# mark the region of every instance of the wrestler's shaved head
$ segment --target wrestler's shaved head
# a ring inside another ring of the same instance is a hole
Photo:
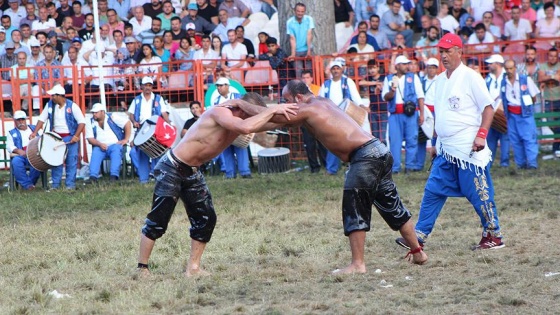
[[[285,92],[286,90],[290,95],[295,96],[299,94],[303,95],[312,94],[312,92],[310,91],[308,86],[301,80],[291,80],[293,81],[289,81],[285,88]]]
[[[243,100],[257,106],[267,107],[266,103],[265,103],[264,99],[260,94],[252,92],[248,92],[250,93],[246,93],[242,98],[242,100]]]

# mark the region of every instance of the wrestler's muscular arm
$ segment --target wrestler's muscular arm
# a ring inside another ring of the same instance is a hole
[[[260,106],[254,105],[246,101],[239,99],[232,99],[216,106],[229,106],[238,107],[246,113],[251,116],[257,115],[267,110],[267,107]],[[292,111],[284,114],[278,114],[272,117],[269,122],[263,125],[262,127],[254,131],[256,132],[268,130],[280,127],[285,124],[289,124],[292,119],[297,114]],[[274,108],[280,106],[295,106],[293,109],[297,110],[299,108],[294,104],[285,104],[281,105],[276,105],[269,108]]]
[[[224,108],[225,109],[217,108],[213,113],[213,119],[220,125],[226,129],[242,134],[248,134],[260,130],[275,114],[288,116],[289,115],[295,115],[296,113],[297,106],[291,104],[286,105],[280,105],[269,108],[262,108],[265,110],[247,119],[243,119],[231,115],[231,110]],[[229,111],[229,115],[225,114]]]
[[[482,113],[482,122],[480,128],[484,128],[486,131],[489,130],[493,119],[494,114],[494,110],[492,106],[493,105],[487,105],[484,109]],[[486,139],[478,136],[474,139],[472,150],[476,152],[480,151],[484,149],[486,144]]]

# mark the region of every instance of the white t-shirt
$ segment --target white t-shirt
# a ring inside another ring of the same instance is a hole
[[[475,47],[476,50],[483,50],[487,49],[488,45],[484,45],[484,43],[493,43],[494,41],[494,37],[491,33],[487,31],[483,40],[481,42],[476,35],[476,33],[474,33],[469,36],[467,44],[471,45],[478,44]]]
[[[427,106],[428,105],[434,106],[436,95],[435,90],[435,82],[437,78],[437,74],[433,79],[430,79],[426,77],[425,85],[425,89],[427,89],[423,92],[425,93],[424,102]]]
[[[50,18],[45,22],[41,22],[38,20],[32,22],[31,29],[34,31],[42,31],[46,30],[50,28],[56,28],[56,23],[54,19]]]
[[[100,142],[109,146],[114,144],[119,141],[117,137],[111,128],[108,122],[108,115],[106,114],[104,125],[104,129],[100,127],[98,122],[94,120],[88,119],[86,122],[86,139],[95,138]],[[111,118],[112,120],[119,128],[124,129],[125,125],[129,120],[125,117],[121,115],[112,115]],[[94,136],[93,129],[94,126],[97,127],[96,130],[97,137]]]
[[[247,55],[247,50],[245,45],[240,43],[237,43],[235,47],[234,47],[230,44],[225,45],[222,50],[222,56],[225,56],[225,59],[227,59],[227,65],[230,66],[234,65],[240,62],[239,60],[241,59],[245,59]],[[244,63],[243,68],[247,65]]]
[[[491,158],[491,153],[487,145],[483,150],[476,152],[470,157],[473,142],[479,130],[482,120],[482,113],[486,106],[491,105],[493,101],[480,74],[461,63],[459,67],[454,70],[450,78],[446,78],[448,73],[444,72],[437,76],[435,85],[437,98],[435,100],[435,129],[438,136],[436,147],[438,148],[438,154],[443,154],[446,159],[458,165],[463,169],[469,168],[468,162],[480,168],[485,168]]]
[[[68,126],[66,122],[66,108],[65,110],[66,105],[60,107],[56,104],[53,104],[55,107],[53,123],[53,131],[57,133],[65,134],[70,133]],[[76,103],[72,103],[72,113],[78,124],[85,123],[85,118],[80,108]],[[45,107],[39,116],[39,120],[44,122],[45,124],[49,123],[48,115],[51,110],[49,107]],[[46,130],[50,130],[50,126],[48,125]]]
[[[150,60],[150,61],[145,60],[147,59],[142,59],[138,67],[138,72],[146,75],[150,75],[151,76],[153,80],[155,80],[161,66],[162,61],[160,57],[156,56],[153,56]]]
[[[442,18],[437,17],[440,20],[442,29],[454,34],[456,29],[459,28],[459,24],[455,18],[451,15],[447,15],[446,17]]]
[[[202,64],[206,65],[212,62],[212,60],[219,60],[220,58],[219,54],[213,50],[208,48],[208,52],[205,54],[203,50],[204,49],[199,49],[194,53],[193,58],[195,60],[203,60]]]
[[[512,41],[515,40],[525,40],[529,38],[529,33],[533,32],[531,24],[528,20],[520,18],[517,28],[514,24],[513,20],[506,22],[504,28],[504,35],[511,38],[508,39]]]
[[[531,97],[535,97],[540,92],[531,77],[527,77],[527,86],[520,87],[519,76],[517,73],[513,86],[510,81],[506,76],[506,88],[505,92],[509,107],[510,106],[521,106],[521,89],[527,89]],[[525,106],[531,106],[527,102],[525,102]]]
[[[134,17],[129,20],[129,23],[132,24],[133,28],[133,34],[134,36],[138,36],[142,31],[147,30],[151,28],[152,20],[152,18],[148,16],[144,16],[142,20],[140,22]]]
[[[395,100],[395,104],[403,104],[404,102],[403,95],[404,97],[405,81],[405,74],[398,79],[398,86],[394,96]],[[418,99],[425,97],[421,82],[418,75],[414,75],[414,86],[416,95]],[[383,97],[388,93],[390,88],[387,75],[384,80],[382,92]]]
[[[154,102],[155,95],[152,92],[149,100],[146,100],[143,93],[141,95],[141,101],[140,118],[138,122],[141,124],[147,119],[152,116],[152,105]],[[156,105],[161,106],[161,112],[170,112],[167,106],[167,102],[162,98],[160,98],[161,102]],[[134,115],[136,104],[136,97],[131,103],[129,107],[128,113]]]

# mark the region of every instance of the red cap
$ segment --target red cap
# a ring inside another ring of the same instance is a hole
[[[447,33],[442,37],[437,45],[439,48],[448,49],[456,46],[462,49],[463,45],[461,38],[457,34]]]

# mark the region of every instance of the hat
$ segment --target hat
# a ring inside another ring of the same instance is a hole
[[[403,55],[399,55],[399,57],[398,55],[395,61],[395,65],[402,64],[406,64],[410,63],[410,61],[407,57]]]
[[[187,10],[198,10],[198,7],[196,3],[190,2],[192,3],[189,3],[187,8],[189,9]]]
[[[187,29],[185,30],[191,30],[189,29],[195,30],[196,28],[195,24],[193,23],[188,23],[185,28]]]
[[[55,31],[51,31],[47,34],[47,38],[57,37],[57,33]]]
[[[346,61],[345,58],[341,57],[338,57],[334,59],[335,62],[339,62],[342,66],[345,66],[346,65]]]
[[[450,33],[446,33],[440,40],[437,45],[437,47],[445,49],[448,49],[456,46],[462,49],[463,45],[461,38],[458,35]]]
[[[15,120],[22,119],[26,119],[27,117],[26,113],[24,111],[20,110],[19,110],[14,113],[13,118]]]
[[[99,103],[95,103],[92,107],[91,112],[94,113],[101,111],[106,111],[106,107],[103,104]]]
[[[72,39],[72,43],[77,42],[82,43],[82,39],[79,37],[75,37]]]
[[[336,60],[335,61],[331,63],[330,68],[331,70],[333,67],[337,67],[342,68],[343,66],[341,62]]]
[[[9,0],[9,3],[19,3],[19,0]]]
[[[142,79],[141,84],[143,85],[148,84],[152,84],[153,86],[153,79],[151,77],[147,76],[146,76]]]
[[[497,54],[493,54],[495,55],[491,55],[490,58],[486,59],[485,62],[488,63],[499,63],[503,64],[504,63],[504,59],[501,55]]]
[[[32,47],[40,47],[40,42],[36,39],[32,38],[34,39],[30,39],[29,42],[29,46]]]
[[[0,32],[6,33],[6,31],[4,27],[2,26],[0,26]]]
[[[14,43],[10,41],[11,42],[7,42],[5,45],[5,49],[15,49],[15,45]]]
[[[228,79],[224,77],[220,77],[216,82],[215,84],[218,85],[230,85],[229,79]]]
[[[135,40],[137,39],[131,36],[127,36],[126,38],[125,36],[124,43],[126,44],[130,43],[134,43],[138,42]]]
[[[429,58],[426,64],[426,66],[432,66],[439,67],[439,61],[435,58],[431,57],[433,58]]]
[[[65,90],[60,84],[56,84],[53,88],[47,91],[47,94],[52,95],[64,95],[66,94]]]

